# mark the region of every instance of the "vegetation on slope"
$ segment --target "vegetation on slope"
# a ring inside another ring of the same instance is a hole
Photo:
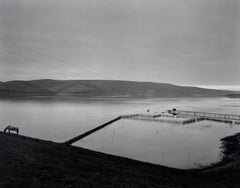
[[[93,96],[117,96],[140,97],[214,97],[223,96],[235,93],[231,91],[216,90],[206,89],[194,87],[189,87],[179,86],[163,83],[142,82],[107,80],[34,80],[32,81],[18,81],[0,82],[0,96],[9,96],[42,95],[52,95],[56,96],[61,95]]]

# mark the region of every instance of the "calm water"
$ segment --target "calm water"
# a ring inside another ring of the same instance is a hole
[[[154,163],[177,168],[196,168],[210,164],[220,160],[221,158],[220,154],[221,152],[220,148],[221,144],[220,139],[228,135],[231,135],[237,132],[240,132],[240,126],[230,126],[227,124],[219,123],[208,121],[204,121],[192,124],[184,125],[140,121],[134,120],[121,120],[87,137],[80,141],[75,145],[80,146],[94,150],[140,160],[142,161]]]
[[[145,112],[149,108],[151,113],[159,112],[176,107],[176,109],[226,113],[240,114],[240,99],[234,99],[219,98],[215,99],[208,98],[200,99],[196,98],[174,99],[137,99],[139,100],[111,98],[113,99],[91,98],[45,98],[0,100],[0,130],[9,124],[20,127],[20,133],[24,135],[62,142],[70,138],[97,126],[119,115],[132,113]],[[201,165],[206,165],[220,160],[220,138],[240,132],[240,126],[231,126],[227,124],[205,121],[189,125],[177,125],[129,120],[121,120],[86,138],[75,144],[76,145],[104,152],[164,165],[180,168],[192,168]]]

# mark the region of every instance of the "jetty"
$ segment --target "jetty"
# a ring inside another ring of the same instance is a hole
[[[64,142],[65,144],[70,145],[80,140],[93,133],[113,123],[121,119],[121,116],[118,117],[103,124],[97,127],[86,132],[75,137]]]

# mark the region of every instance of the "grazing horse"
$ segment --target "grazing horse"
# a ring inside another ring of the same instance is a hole
[[[13,131],[17,133],[15,134],[19,134],[19,128],[18,127],[14,127],[10,125],[8,125],[4,130],[5,133],[8,133],[6,132],[11,133],[11,131]]]

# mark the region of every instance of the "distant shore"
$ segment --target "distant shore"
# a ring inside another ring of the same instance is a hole
[[[132,97],[139,98],[137,97],[150,98],[160,98],[187,97],[222,97],[233,94],[240,94],[236,91],[221,90],[209,89],[190,86],[181,86],[165,83],[143,82],[130,81],[110,80],[58,80],[44,79],[42,80],[31,80],[27,81],[19,80],[4,82],[0,82],[0,97],[8,97],[35,96],[69,96],[90,97],[103,96],[101,97],[115,96]]]
[[[240,181],[240,165],[239,165],[215,172],[204,173],[199,170],[180,170],[133,160],[88,150],[86,149],[56,143],[17,135],[7,134],[0,132],[0,169],[5,173],[0,173],[0,187],[59,187],[148,187],[235,187],[239,187]],[[239,142],[237,147],[230,152],[239,155]],[[230,138],[226,138],[224,147],[228,147],[227,143]]]
[[[231,98],[239,98],[240,100],[240,94],[228,94],[230,95],[226,95],[226,97]]]

